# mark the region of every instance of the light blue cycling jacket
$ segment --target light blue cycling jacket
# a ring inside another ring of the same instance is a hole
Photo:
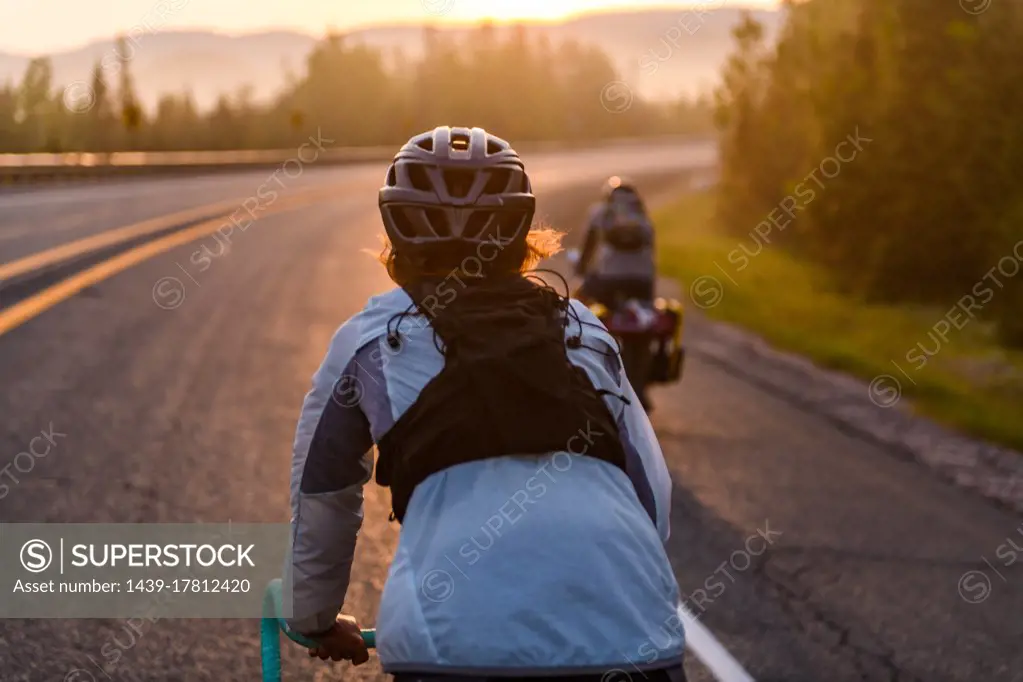
[[[615,349],[614,341],[585,306],[574,300],[570,303],[582,325],[570,321],[565,338],[582,332],[582,347],[568,350],[570,361],[585,369],[595,386],[626,397],[631,405],[612,395],[604,398],[617,419],[628,461],[627,471],[584,455],[588,435],[584,430],[560,452],[541,457],[513,456],[461,464],[432,475],[414,489],[376,618],[378,653],[385,672],[568,674],[667,667],[681,661],[685,636],[678,616],[679,590],[663,544],[668,539],[671,481],[654,433],[612,350],[609,357],[592,349]],[[405,318],[400,327],[402,345],[395,351],[387,342],[388,322],[412,303],[405,291],[397,289],[371,299],[366,308],[339,328],[305,398],[294,443],[291,485],[293,547],[285,568],[285,581],[292,581],[294,610],[288,624],[301,633],[321,632],[331,624],[344,601],[363,514],[363,486],[372,479],[372,447],[416,399],[422,389],[444,366],[431,329],[422,318]]]

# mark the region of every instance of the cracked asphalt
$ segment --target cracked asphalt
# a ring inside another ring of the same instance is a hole
[[[339,186],[337,198],[260,219],[203,273],[190,268],[194,244],[175,249],[102,282],[1,337],[0,468],[44,428],[67,434],[0,501],[3,522],[286,522],[290,446],[300,402],[335,328],[374,294],[390,286],[380,266],[361,249],[378,247],[375,191],[383,172],[375,167],[310,172],[304,183]],[[741,369],[695,353],[689,357],[682,383],[652,390],[657,407],[652,416],[674,480],[673,534],[667,546],[688,606],[758,681],[1023,681],[1023,561],[1007,562],[1023,544],[1022,518],[937,478],[919,465],[836,427],[834,423],[744,378]],[[133,632],[123,620],[9,620],[0,622],[0,681],[254,680],[260,676],[256,621],[163,620]],[[233,176],[212,182],[169,180],[38,191],[39,207],[24,194],[0,196],[0,260],[6,261],[59,241],[202,203],[243,195],[258,176]],[[537,162],[542,213],[556,228],[576,230],[602,176],[629,164],[634,174],[647,168],[648,153],[614,158],[557,156]],[[386,492],[371,485],[346,609],[371,626],[397,533]],[[383,676],[375,660],[358,669],[309,661],[303,651],[286,649],[285,679],[377,679]],[[681,151],[661,152],[642,180],[652,192],[666,193],[685,183],[683,170],[696,162]],[[174,276],[185,286],[181,306],[168,311],[153,303],[154,284]],[[693,681],[714,679],[693,656],[686,666]],[[686,334],[699,338],[701,322],[693,318]]]

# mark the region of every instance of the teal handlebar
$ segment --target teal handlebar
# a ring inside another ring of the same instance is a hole
[[[316,648],[316,642],[290,629],[285,621],[280,615],[282,611],[282,584],[280,579],[274,579],[268,585],[264,594],[263,607],[263,617],[261,621],[261,649],[263,682],[281,682],[281,657],[280,636],[282,632],[292,641],[307,648]],[[375,630],[365,629],[360,632],[368,648],[375,648]]]

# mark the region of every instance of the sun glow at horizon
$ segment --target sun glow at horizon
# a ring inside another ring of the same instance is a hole
[[[711,11],[725,7],[769,8],[778,6],[780,0],[604,0],[386,0],[380,3],[361,0],[302,0],[294,4],[277,0],[162,0],[158,4],[151,0],[33,0],[29,2],[0,2],[0,51],[36,55],[81,47],[91,41],[106,40],[119,33],[150,33],[166,31],[215,31],[235,35],[271,31],[298,31],[321,36],[330,28],[347,31],[379,26],[430,23],[441,25],[471,24],[489,20],[495,23],[551,23],[591,13],[656,9],[677,10],[701,6]]]
[[[709,12],[727,5],[729,0],[692,0],[688,2],[625,2],[619,0],[422,0],[424,8],[439,21],[468,22],[491,21],[498,23],[527,22],[554,22],[589,13],[609,11],[642,10],[663,8],[678,10],[680,6],[706,7]],[[778,5],[778,0],[747,0],[736,4],[751,7],[772,7]]]
[[[566,18],[587,9],[586,5],[591,3],[579,2],[575,0],[494,0],[484,3],[471,3],[463,1],[453,3],[451,11],[446,17],[454,20],[481,21],[490,20],[499,23],[522,21],[554,21]]]

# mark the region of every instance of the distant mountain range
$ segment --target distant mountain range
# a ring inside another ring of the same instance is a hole
[[[560,23],[530,25],[530,32],[547,34],[554,43],[571,39],[600,46],[613,59],[625,81],[640,95],[660,99],[706,91],[717,83],[719,70],[732,49],[731,29],[740,18],[740,9],[728,7],[699,15],[683,10],[622,12],[586,15]],[[167,31],[139,36],[131,52],[131,68],[139,94],[147,108],[153,106],[162,93],[190,91],[201,108],[210,108],[221,94],[235,94],[248,85],[256,101],[265,101],[278,93],[287,81],[287,74],[302,75],[306,58],[319,38],[298,32],[270,32],[238,36],[202,31]],[[114,59],[113,39],[52,55],[55,84],[62,85],[88,79],[95,62]],[[350,38],[393,54],[399,48],[412,58],[421,53],[423,26],[385,26],[349,32]],[[0,52],[0,82],[19,82],[30,57]],[[784,18],[781,11],[754,11],[754,15],[765,27],[768,38],[774,40]],[[440,30],[458,41],[469,29],[456,27]]]

